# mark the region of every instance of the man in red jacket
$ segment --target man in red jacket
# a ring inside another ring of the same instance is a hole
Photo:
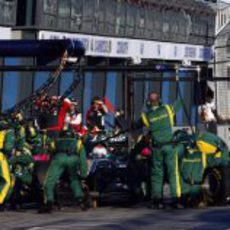
[[[65,119],[64,123],[71,126],[75,134],[81,137],[81,136],[85,136],[87,132],[87,128],[83,125],[82,120],[82,113],[77,109],[78,103],[76,100],[72,100],[67,113],[65,117]]]
[[[77,109],[77,105],[78,105],[77,101],[73,100],[68,99],[70,98],[65,98],[62,103],[60,109],[58,113],[58,121],[57,125],[52,127],[47,130],[50,131],[57,131],[59,132],[63,130],[64,125],[71,126],[73,129],[75,134],[81,137],[82,136],[86,135],[87,131],[87,128],[83,125],[82,120],[82,115]]]

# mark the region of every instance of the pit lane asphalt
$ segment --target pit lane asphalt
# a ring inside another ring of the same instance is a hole
[[[82,212],[77,209],[71,209],[65,208],[64,210],[56,211],[51,214],[37,214],[36,210],[28,210],[17,212],[8,211],[0,214],[0,229],[31,230],[56,230],[63,229],[67,230],[72,229],[80,229],[90,230],[94,229],[101,230],[110,229],[127,230],[125,229],[134,230],[174,230],[186,230],[230,230],[230,207],[214,207],[203,209],[168,210],[150,210],[143,206],[141,207],[131,207],[127,208],[113,207],[107,207],[92,209],[86,212]]]

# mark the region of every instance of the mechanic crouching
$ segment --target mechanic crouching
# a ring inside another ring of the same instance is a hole
[[[228,165],[230,161],[229,154],[229,150],[226,144],[221,138],[214,134],[209,132],[206,132],[199,134],[196,140],[196,143],[200,151],[204,156],[205,163],[207,167],[212,167],[224,166]]]
[[[191,135],[186,132],[188,131],[182,130],[177,130],[174,135],[174,140],[177,144],[178,155],[179,157],[179,163],[180,179],[182,198],[183,205],[186,207],[195,207],[203,205],[202,203],[203,197],[202,190],[203,178],[206,167],[206,165],[202,154],[196,145],[196,139],[195,135]]]
[[[25,121],[23,117],[22,113],[17,113],[14,118],[15,145],[15,152],[14,150],[11,156],[8,160],[10,166],[11,172],[14,175],[15,183],[14,189],[11,198],[11,207],[14,209],[21,208],[19,207],[23,204],[23,200],[26,195],[26,194],[30,193],[30,191],[32,184],[32,175],[34,167],[34,162],[30,148],[29,144],[27,143],[26,136]]]
[[[222,139],[216,135],[211,133],[205,132],[198,135],[190,135],[184,131],[176,131],[175,137],[176,138],[179,157],[180,179],[182,191],[182,195],[183,201],[185,206],[194,207],[205,207],[207,204],[205,197],[204,188],[204,181],[207,170],[211,170],[217,167],[223,167],[229,165],[230,160],[229,155],[229,151],[226,145]]]
[[[4,211],[7,200],[9,199],[13,190],[14,182],[13,184],[14,180],[12,177],[11,178],[9,165],[7,160],[7,156],[11,154],[13,150],[14,146],[14,134],[13,130],[9,128],[9,124],[5,121],[4,120],[0,120],[0,186],[0,211]]]
[[[51,213],[54,202],[54,193],[55,187],[58,181],[65,170],[67,171],[70,181],[70,186],[73,192],[75,200],[80,206],[82,210],[86,210],[88,207],[85,200],[81,182],[82,179],[86,178],[87,174],[87,165],[85,149],[83,145],[81,140],[75,137],[73,129],[69,126],[68,128],[66,125],[60,133],[60,137],[56,139],[52,144],[51,142],[51,147],[55,155],[52,160],[48,170],[47,177],[44,183],[45,203],[44,207],[39,210],[40,213]]]

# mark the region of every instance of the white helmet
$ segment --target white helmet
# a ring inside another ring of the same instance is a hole
[[[99,157],[103,157],[107,155],[108,152],[107,151],[106,147],[102,145],[98,145],[94,147],[92,151],[92,155]]]

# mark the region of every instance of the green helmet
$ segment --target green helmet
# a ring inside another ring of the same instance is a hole
[[[1,120],[0,123],[0,130],[4,130],[8,128],[8,122],[4,120]]]
[[[30,127],[27,127],[26,132],[27,130],[27,137],[28,139],[32,139],[36,138],[38,134],[36,129],[32,126],[28,126]]]

